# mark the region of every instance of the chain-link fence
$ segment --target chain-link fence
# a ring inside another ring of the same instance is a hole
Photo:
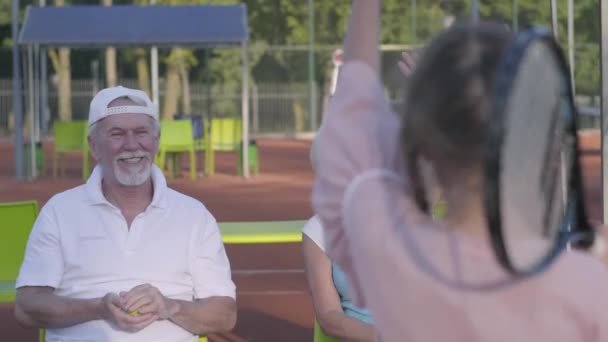
[[[250,111],[251,129],[253,133],[287,133],[311,131],[308,98],[308,83],[263,83],[254,85],[250,89]],[[231,88],[220,85],[210,86],[199,83],[191,83],[192,114],[214,117],[240,116],[242,94],[240,88]],[[72,80],[72,94],[71,99],[73,119],[87,119],[89,106],[96,88],[92,80]],[[0,135],[10,135],[13,129],[12,110],[12,80],[0,79]],[[58,103],[57,90],[50,84],[48,98],[50,119],[47,127],[52,127],[52,122],[58,119]],[[137,80],[131,79],[121,80],[120,84],[129,87],[137,87]],[[161,82],[160,101],[164,101],[165,93]],[[318,93],[316,99],[323,99],[322,94]],[[27,91],[23,97],[27,98]]]
[[[327,104],[334,71],[332,56],[338,46],[316,46],[312,74],[309,65],[309,53],[306,46],[261,46],[253,44],[250,49],[250,126],[253,133],[293,133],[313,131],[319,127]],[[192,114],[216,117],[241,116],[240,52],[236,50],[213,50],[209,66],[195,67],[191,72],[190,93]],[[598,107],[600,91],[599,68],[599,48],[596,44],[577,46],[575,53],[575,79],[578,103],[588,107]],[[382,50],[383,71],[382,76],[388,96],[397,106],[403,97],[402,78],[396,65],[402,51],[416,49],[417,47],[402,45],[383,45]],[[71,92],[72,118],[77,119],[86,119],[90,102],[95,91],[103,87],[103,79],[72,79]],[[0,136],[10,135],[13,129],[12,108],[12,80],[0,78]],[[52,127],[52,123],[58,116],[57,87],[50,80],[48,86],[49,93],[48,102],[50,118],[45,127]],[[591,115],[581,115],[581,128],[599,128],[599,119]],[[119,84],[130,87],[139,87],[136,75],[125,77],[119,69]],[[161,111],[166,97],[166,85],[161,67],[160,94]],[[184,113],[180,98],[177,113]],[[311,87],[314,95],[311,101]],[[97,73],[103,75],[103,69]]]

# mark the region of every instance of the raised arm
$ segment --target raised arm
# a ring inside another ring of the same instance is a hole
[[[381,0],[353,0],[352,5],[352,9],[349,24],[344,42],[344,62],[355,61],[367,63],[377,74],[380,69],[380,61],[379,50],[380,24]]]
[[[344,226],[342,206],[346,196],[346,191],[354,179],[370,170],[381,168],[394,169],[401,167],[400,157],[402,153],[397,153],[399,124],[385,95],[384,88],[379,76],[380,64],[379,48],[381,0],[353,0],[349,24],[344,42],[344,55],[345,63],[341,69],[335,93],[331,100],[321,128],[315,139],[313,150],[318,167],[313,193],[313,207],[323,224],[327,243],[325,252],[348,276],[353,288],[352,295],[355,302],[360,306],[364,304],[360,295],[359,283],[353,272],[352,254],[349,248],[348,227]]]

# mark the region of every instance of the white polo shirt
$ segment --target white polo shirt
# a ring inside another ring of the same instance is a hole
[[[15,287],[32,286],[49,286],[54,288],[57,295],[75,298],[99,298],[110,292],[126,291],[140,284],[148,283],[158,288],[163,295],[173,299],[190,300],[215,296],[226,296],[235,298],[235,286],[231,279],[230,265],[225,252],[216,220],[201,202],[168,188],[162,172],[154,165],[152,175],[154,190],[153,200],[144,212],[135,217],[129,229],[119,209],[107,201],[101,192],[101,169],[97,166],[86,184],[56,195],[48,201],[39,214],[28,241],[24,260]],[[118,330],[103,320],[96,320],[60,329],[47,329],[47,341],[166,341],[177,342],[196,341],[196,336],[168,320],[156,322],[135,334]]]

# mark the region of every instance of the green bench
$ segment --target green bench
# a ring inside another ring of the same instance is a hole
[[[271,221],[249,222],[220,222],[219,227],[222,235],[222,239],[225,244],[249,244],[272,243],[289,243],[302,241],[302,228],[307,221],[301,220],[293,220],[291,221]]]

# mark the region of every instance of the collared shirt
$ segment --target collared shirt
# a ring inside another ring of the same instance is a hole
[[[101,189],[102,174],[99,165],[85,184],[56,195],[42,208],[30,235],[16,287],[31,286],[47,286],[55,288],[55,294],[72,298],[99,298],[110,292],[127,291],[140,284],[147,283],[158,288],[164,296],[174,299],[189,300],[214,296],[226,296],[235,298],[235,286],[231,279],[230,267],[221,238],[217,222],[201,202],[168,188],[162,172],[154,165],[152,175],[154,194],[151,204],[133,220],[130,229],[120,210],[105,199]],[[47,330],[47,341],[196,341],[196,336],[168,320],[158,321],[136,333],[120,331],[101,320],[95,320],[65,328]]]
[[[534,277],[515,282],[496,261],[488,240],[459,231],[432,220],[420,212],[411,195],[400,148],[400,122],[386,100],[380,80],[370,67],[360,62],[351,62],[343,65],[337,90],[315,142],[316,167],[317,171],[313,194],[313,206],[323,225],[328,256],[342,267],[349,279],[351,293],[356,304],[368,306],[383,341],[445,341],[464,342],[557,341],[608,342],[608,269],[594,256],[577,251],[563,253],[548,270]]]

